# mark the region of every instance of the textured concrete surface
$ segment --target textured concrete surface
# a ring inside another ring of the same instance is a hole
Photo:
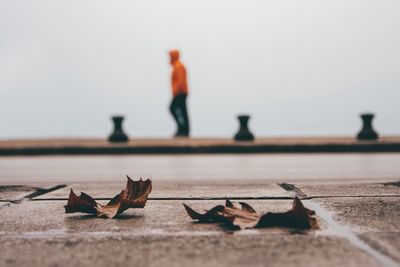
[[[399,262],[400,262],[400,235],[399,231],[392,232],[390,231],[383,231],[379,232],[361,233],[359,235],[361,239],[365,241],[366,243],[370,245],[375,249],[386,255],[388,255]]]
[[[345,240],[327,236],[319,237],[312,235],[302,235],[236,234],[226,234],[222,235],[176,236],[153,235],[133,236],[87,237],[45,238],[40,239],[18,238],[0,238],[0,250],[2,254],[0,261],[0,266],[183,266],[230,266],[302,266],[306,267],[335,266],[380,266],[377,262],[364,253],[354,248]]]
[[[303,183],[295,184],[299,189],[309,197],[317,197],[312,200],[319,203],[333,214],[335,219],[345,225],[350,225],[360,238],[376,250],[400,262],[400,189],[398,181],[392,181],[377,183],[352,183],[350,181],[346,183],[315,183],[311,184]]]
[[[357,248],[350,245],[347,240],[326,234],[329,227],[321,221],[321,230],[300,232],[281,228],[277,228],[237,231],[228,230],[217,224],[203,224],[193,223],[186,213],[182,205],[182,201],[150,201],[144,209],[129,210],[118,218],[113,220],[96,218],[81,214],[64,214],[63,206],[67,201],[32,201],[13,205],[0,210],[4,220],[0,221],[0,249],[2,253],[1,261],[4,266],[38,265],[45,266],[94,265],[103,266],[125,264],[138,261],[137,266],[205,266],[242,266],[246,265],[257,266],[291,266],[379,266],[376,260]],[[283,211],[291,208],[291,200],[251,200],[247,202],[258,211]],[[207,209],[224,201],[206,201],[184,201],[197,210]]]
[[[301,232],[280,228],[233,231],[216,224],[203,224],[193,223],[182,206],[183,202],[198,210],[207,209],[224,202],[223,200],[150,200],[144,209],[130,209],[115,220],[101,219],[78,213],[65,215],[63,207],[67,201],[51,200],[35,200],[0,208],[0,213],[3,219],[0,223],[0,248],[2,252],[1,265],[8,266],[27,266],[33,263],[44,266],[95,265],[101,266],[127,264],[134,260],[139,261],[138,266],[157,266],[161,264],[167,266],[205,266],[242,266],[250,264],[254,266],[265,266],[267,261],[269,266],[382,266],[374,257],[352,245],[345,238],[337,236],[330,231],[330,224],[320,219],[321,229]],[[378,251],[400,262],[398,241],[400,237],[399,224],[400,197],[380,196],[382,197],[334,197],[318,198],[313,200],[331,212],[337,220],[354,230],[362,240]],[[260,212],[289,210],[292,200],[245,200]],[[342,190],[351,193],[352,186],[342,185]],[[381,188],[381,184],[372,183],[367,186]]]
[[[355,232],[367,243],[379,251],[399,261],[400,263],[400,247],[399,243],[400,239],[400,197],[385,197],[350,197],[332,198],[316,199],[315,201],[320,203],[334,214],[336,219],[346,225],[351,225]]]
[[[343,196],[396,196],[396,195],[400,197],[400,192],[399,181],[395,180],[384,182],[372,182],[369,180],[362,182],[355,182],[351,180],[349,181],[333,182],[329,181],[308,183],[293,183],[303,192],[310,197]]]
[[[320,203],[329,210],[333,212],[338,219],[357,227],[361,232],[373,229],[373,231],[396,231],[400,232],[400,197],[359,197],[355,198],[351,197],[346,197],[342,198],[333,198],[315,199],[314,201]]]
[[[342,155],[296,155],[217,157],[204,156],[140,157],[74,157],[3,158],[0,162],[0,181],[3,185],[26,185],[30,188],[53,184],[66,183],[67,187],[59,189],[20,203],[0,202],[0,266],[172,266],[400,266],[400,186],[400,158],[398,154]],[[194,224],[186,214],[181,203],[186,203],[198,210],[211,208],[225,200],[210,200],[205,198],[230,196],[243,199],[252,198],[275,197],[275,199],[260,199],[244,200],[260,212],[289,210],[291,205],[290,193],[279,187],[278,183],[291,183],[312,199],[304,202],[308,204],[317,203],[340,224],[372,249],[365,249],[354,243],[350,237],[339,232],[330,221],[318,213],[321,229],[310,231],[301,231],[279,228],[233,231],[216,224]],[[101,219],[78,213],[65,215],[63,207],[71,187],[78,193],[82,190],[96,197],[105,198],[113,196],[125,187],[124,175],[128,170],[133,172],[135,179],[143,170],[152,171],[153,166],[155,171],[153,175],[154,189],[150,196],[165,200],[149,200],[145,209],[131,209],[115,219]],[[370,250],[381,254],[396,262],[385,261]],[[181,201],[180,197],[195,198]],[[59,173],[55,180],[50,179]]]

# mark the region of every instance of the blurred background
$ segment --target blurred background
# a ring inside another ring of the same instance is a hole
[[[109,117],[114,114],[125,114],[124,128],[131,137],[171,137],[175,127],[167,108],[171,100],[170,85],[170,69],[167,52],[174,47],[182,51],[182,60],[188,68],[190,88],[189,106],[193,136],[231,136],[238,128],[235,116],[241,113],[252,114],[250,126],[258,136],[284,136],[353,135],[362,127],[358,113],[372,110],[377,116],[374,124],[382,135],[399,134],[400,96],[400,2],[393,0],[372,1],[368,0],[303,0],[261,1],[204,0],[195,2],[182,0],[114,1],[97,0],[39,1],[6,0],[0,2],[0,138],[103,137],[110,133],[112,127]]]

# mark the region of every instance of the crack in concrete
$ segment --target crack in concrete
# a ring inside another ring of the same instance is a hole
[[[37,190],[41,189],[40,187],[36,187],[21,185],[0,185],[0,192],[15,192],[24,191]]]
[[[35,197],[36,197],[52,192],[61,188],[63,188],[67,185],[64,184],[60,184],[62,185],[57,185],[50,188],[36,188],[36,191],[20,198],[15,200],[4,200],[6,201],[13,204],[19,204],[25,201],[31,200]],[[0,208],[3,207],[2,205]]]
[[[307,197],[308,196],[304,193],[298,188],[295,185],[286,183],[282,183],[277,185],[279,186],[285,190],[289,192],[293,192],[301,199],[306,199]]]
[[[4,204],[0,204],[0,209],[7,207],[10,207],[11,203],[9,202],[4,202]]]

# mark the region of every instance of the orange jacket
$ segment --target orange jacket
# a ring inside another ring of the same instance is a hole
[[[176,96],[182,94],[188,94],[187,75],[185,66],[182,63],[179,59],[179,51],[175,50],[171,50],[173,51],[170,51],[170,56],[172,68],[172,76],[171,80],[172,92],[173,96]]]

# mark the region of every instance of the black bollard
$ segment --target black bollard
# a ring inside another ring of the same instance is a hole
[[[361,114],[362,121],[363,125],[361,131],[358,133],[357,138],[359,140],[376,140],[378,139],[378,135],[373,128],[372,123],[373,117],[374,119],[374,114],[368,113],[364,113],[366,114]]]
[[[111,142],[127,142],[128,140],[128,136],[123,132],[122,125],[124,118],[123,116],[113,116],[112,118],[114,126],[114,129],[111,135],[109,136],[108,141]]]
[[[240,125],[239,131],[238,132],[234,137],[235,140],[238,141],[250,141],[254,140],[254,135],[250,132],[248,127],[248,123],[250,116],[246,115],[239,115],[238,118]]]

